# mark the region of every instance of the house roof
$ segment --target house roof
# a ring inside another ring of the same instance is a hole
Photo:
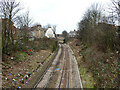
[[[41,25],[36,25],[34,26],[29,29],[30,31],[39,30],[45,30],[44,27],[43,29]]]
[[[76,31],[70,31],[69,34],[71,34],[78,33]]]

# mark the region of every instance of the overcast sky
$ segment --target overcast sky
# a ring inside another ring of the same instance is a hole
[[[91,4],[99,2],[100,4],[104,5],[105,8],[106,6],[110,1],[111,0],[20,0],[20,1],[22,5],[25,9],[29,9],[30,13],[30,15],[33,19],[33,23],[39,23],[43,26],[48,25],[46,24],[57,25],[57,29],[56,31],[57,33],[61,33],[64,30],[68,31],[68,32],[72,30],[77,29],[77,23],[79,22],[87,8],[91,6]]]

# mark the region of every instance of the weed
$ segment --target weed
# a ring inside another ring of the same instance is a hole
[[[27,54],[24,52],[17,52],[15,55],[15,60],[21,60],[25,61],[28,55],[29,54]]]

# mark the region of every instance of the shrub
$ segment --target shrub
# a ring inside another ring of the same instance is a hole
[[[19,53],[18,51],[15,55],[15,60],[17,60],[18,61],[19,60],[23,60],[24,62],[27,58],[28,54],[27,54],[24,52],[19,51]]]
[[[53,44],[52,51],[53,53],[57,48],[57,42],[56,40]]]

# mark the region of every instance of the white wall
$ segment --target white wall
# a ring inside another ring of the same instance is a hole
[[[52,29],[50,28],[49,27],[45,34],[46,37],[49,38],[55,38],[55,35]]]

